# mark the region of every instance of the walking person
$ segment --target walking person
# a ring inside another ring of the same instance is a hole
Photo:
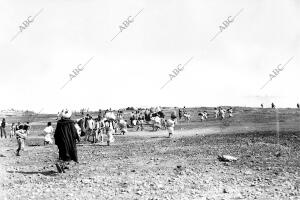
[[[57,145],[59,152],[59,159],[57,163],[56,164],[57,169],[59,173],[65,172],[65,169],[69,169],[68,164],[67,162],[72,160],[77,163],[78,163],[77,149],[76,144],[76,140],[81,140],[78,136],[77,131],[75,127],[74,122],[71,118],[72,113],[69,109],[64,109],[61,114],[61,118],[57,123],[56,129],[54,134],[55,144]]]
[[[171,115],[171,119],[168,119],[166,124],[169,135],[169,138],[171,138],[174,133],[174,130],[176,122],[176,117],[175,115]]]
[[[24,130],[23,125],[20,125],[19,128],[20,129],[16,131],[16,136],[18,147],[18,149],[16,151],[16,156],[20,156],[20,152],[21,150],[24,151],[25,144],[25,140],[27,137],[26,131]]]
[[[14,136],[16,131],[16,127],[15,123],[12,123],[11,128],[10,134],[10,138]]]
[[[48,121],[47,126],[44,130],[43,129],[45,135],[44,140],[44,145],[51,144],[53,144],[52,136],[54,132],[54,130],[50,121],[49,123]]]
[[[4,120],[2,120],[0,129],[1,133],[1,139],[3,137],[7,138],[6,129],[5,131],[6,123],[5,118],[2,119]]]

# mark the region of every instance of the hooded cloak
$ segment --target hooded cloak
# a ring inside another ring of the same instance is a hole
[[[75,125],[73,120],[63,118],[57,122],[56,130],[54,135],[55,143],[58,147],[59,151],[59,159],[63,160],[64,161],[68,161],[72,160],[76,162],[78,162],[77,150],[76,145],[76,139],[79,140],[79,139]]]

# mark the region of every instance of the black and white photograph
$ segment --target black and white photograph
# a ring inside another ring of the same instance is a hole
[[[300,92],[297,88],[300,80],[300,0],[95,0],[0,0],[0,47],[1,59],[0,82],[1,91],[0,116],[0,200],[253,200],[300,200]]]

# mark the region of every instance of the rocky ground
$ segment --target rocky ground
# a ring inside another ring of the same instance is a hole
[[[0,155],[1,171],[0,175],[1,193],[0,198],[13,200],[24,199],[109,199],[217,199],[300,199],[300,132],[294,127],[281,125],[278,133],[275,125],[268,129],[269,125],[263,127],[259,126],[255,127],[247,126],[243,129],[238,126],[230,126],[192,129],[188,130],[177,130],[177,135],[169,140],[165,131],[155,132],[131,132],[124,136],[118,135],[113,145],[82,143],[78,145],[79,164],[71,163],[71,169],[63,174],[58,174],[54,165],[58,155],[56,146],[43,146],[43,137],[33,136],[28,138],[26,149],[19,158],[15,156],[16,143],[15,139],[0,139]],[[239,158],[234,162],[223,162],[218,160],[218,155],[226,154]]]

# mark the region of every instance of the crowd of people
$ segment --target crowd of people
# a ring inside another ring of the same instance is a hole
[[[18,147],[16,151],[16,155],[19,156],[20,156],[20,151],[24,150],[25,143],[25,139],[26,139],[30,132],[30,123],[28,122],[21,124],[21,122],[16,123],[18,124],[12,123],[11,125],[9,134],[9,138],[13,138],[15,136],[17,140],[17,143]],[[7,138],[6,127],[8,124],[5,119],[4,117],[1,122],[0,130],[1,134],[1,138]]]
[[[25,130],[25,131],[28,136],[30,129],[30,122],[23,123],[19,122],[18,121],[16,125],[16,123],[12,123],[10,127],[9,138],[14,138],[12,137],[16,136],[16,131],[20,130],[21,129]],[[7,128],[8,124],[5,119],[4,117],[1,122],[0,129],[1,134],[1,138],[7,138],[8,136],[6,130],[6,126]]]
[[[107,137],[107,146],[111,145],[115,140],[113,135],[119,131],[123,135],[128,132],[128,128],[136,128],[136,131],[143,131],[146,125],[152,126],[154,132],[160,129],[166,129],[170,138],[173,136],[175,130],[175,126],[181,118],[185,118],[190,115],[185,107],[178,109],[178,118],[175,110],[172,111],[168,120],[160,107],[148,109],[132,111],[128,117],[129,121],[126,121],[123,110],[118,110],[116,114],[110,109],[103,112],[99,109],[98,116],[94,118],[88,113],[75,120],[71,119],[72,111],[65,109],[60,112],[57,117],[57,124],[55,130],[54,129],[49,121],[43,131],[44,139],[44,145],[50,145],[54,143],[53,138],[58,149],[59,156],[58,162],[56,164],[57,170],[61,173],[68,169],[68,163],[73,160],[76,163],[78,163],[77,149],[76,144],[82,141],[89,141],[92,136],[92,143],[100,142],[104,142],[105,134]],[[20,152],[24,149],[25,141],[29,134],[30,130],[30,123],[28,122],[22,124],[19,121],[17,124],[13,123],[11,125],[10,138],[16,137],[18,147],[15,154],[20,157]],[[229,117],[233,117],[233,107],[226,108],[219,107],[214,109],[214,118],[223,120],[226,116],[227,112]],[[3,118],[0,127],[1,137],[7,137],[6,131],[5,129],[8,124],[6,123],[5,118]],[[199,112],[200,120],[203,121],[208,118],[208,112],[204,110]],[[272,103],[271,107],[274,108],[276,104]],[[296,108],[300,108],[299,103]]]
[[[72,160],[78,164],[78,160],[76,142],[80,142],[80,137],[84,137],[84,141],[88,141],[90,136],[94,137],[93,138],[93,142],[97,142],[98,136],[107,135],[107,146],[114,141],[113,133],[117,131],[116,130],[117,124],[120,129],[121,133],[127,132],[127,127],[126,120],[124,120],[123,114],[122,110],[117,112],[117,116],[111,111],[105,111],[103,115],[100,111],[97,118],[93,119],[91,115],[87,114],[81,118],[77,120],[71,120],[72,112],[67,109],[63,109],[61,113],[61,119],[57,120],[57,125],[54,134],[55,144],[57,145],[59,152],[59,159],[56,165],[57,169],[59,173],[64,173],[65,169],[69,169],[68,163]],[[166,125],[170,138],[174,133],[174,129],[176,121],[176,112],[171,112],[171,118],[167,120]],[[134,113],[130,116],[131,123],[134,124],[134,120],[138,121],[136,125],[145,119],[139,113],[137,118]],[[44,131],[48,134],[54,131],[51,127],[51,123],[48,123],[48,125]],[[49,136],[45,134],[45,142]],[[156,112],[157,117],[159,112],[161,113],[161,110]]]

